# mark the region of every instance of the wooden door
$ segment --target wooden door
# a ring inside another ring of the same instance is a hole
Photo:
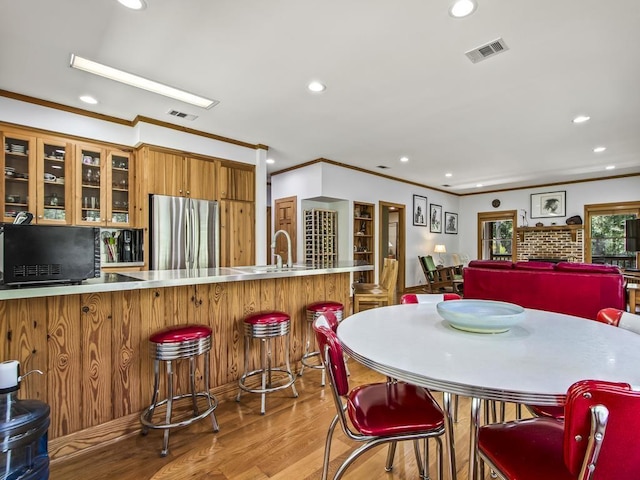
[[[297,241],[297,197],[294,196],[275,200],[275,218],[274,231],[283,230],[287,232],[291,238],[291,248],[292,262],[296,263]],[[275,253],[282,256],[283,263],[287,261],[287,245],[285,235],[279,235],[277,239]],[[271,250],[268,254],[269,259],[273,261]]]
[[[185,195],[195,199],[217,200],[216,168],[216,162],[197,158],[187,158],[185,167],[186,171],[186,188]]]

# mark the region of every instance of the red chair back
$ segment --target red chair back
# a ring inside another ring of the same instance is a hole
[[[331,380],[331,385],[339,396],[344,396],[348,394],[349,390],[348,378],[344,361],[343,350],[334,331],[326,325],[326,319],[320,317],[315,320],[313,325],[319,349],[321,353],[321,357],[327,371],[330,372]]]
[[[599,417],[605,424],[604,437],[599,454],[595,452],[597,456],[594,480],[615,480],[639,478],[640,472],[640,392],[632,391],[628,384],[589,380],[585,380],[572,385],[568,392],[565,408],[564,457],[565,463],[570,472],[578,479],[586,455],[593,457],[593,452],[589,449],[593,435],[592,428],[592,416],[597,406],[604,406],[609,413]]]
[[[319,326],[324,326],[336,333],[339,322],[334,312],[328,311],[323,312],[316,318],[315,323]]]
[[[596,318],[597,321],[632,331],[635,333],[640,334],[640,316],[615,308],[604,308],[599,311]]]
[[[456,300],[462,299],[460,295],[453,293],[447,293],[443,294],[406,294],[402,295],[400,304],[407,304],[430,303],[438,303],[439,301]]]

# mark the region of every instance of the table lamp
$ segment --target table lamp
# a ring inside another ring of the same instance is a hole
[[[434,253],[438,253],[439,255],[438,260],[439,258],[439,264],[442,265],[443,265],[442,253],[446,253],[446,249],[445,245],[441,244],[436,244],[434,249]]]

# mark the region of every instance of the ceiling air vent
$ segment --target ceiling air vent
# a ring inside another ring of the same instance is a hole
[[[464,53],[470,59],[472,63],[477,63],[483,60],[496,55],[505,51],[509,49],[509,48],[501,37],[495,40],[481,46],[475,48]]]
[[[382,165],[378,165],[376,168],[382,169],[386,169],[390,168],[390,167]]]
[[[175,110],[169,110],[167,113],[172,116],[192,121],[199,117],[198,116],[189,114]]]

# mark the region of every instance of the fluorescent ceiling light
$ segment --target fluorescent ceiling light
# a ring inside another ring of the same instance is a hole
[[[580,116],[576,116],[573,120],[573,123],[583,123],[589,120],[590,120],[590,116],[584,115],[578,115]]]
[[[449,10],[450,15],[456,18],[460,18],[465,17],[473,13],[477,7],[477,4],[475,0],[458,0],[454,3],[453,3]]]
[[[97,104],[98,102],[94,97],[87,95],[83,95],[78,98],[82,101],[82,102],[93,105]]]
[[[208,109],[220,102],[196,95],[129,73],[72,54],[70,64],[71,67],[139,88],[197,106],[201,108]]]
[[[144,0],[119,0],[117,1],[126,7],[135,10],[142,10],[146,8],[146,4]]]
[[[307,88],[312,92],[317,93],[323,92],[326,88],[326,86],[320,82],[318,81],[313,81],[308,84]]]
[[[601,153],[605,151],[606,149],[606,147],[602,146],[598,146],[600,147],[595,147],[593,150],[594,153]]]

